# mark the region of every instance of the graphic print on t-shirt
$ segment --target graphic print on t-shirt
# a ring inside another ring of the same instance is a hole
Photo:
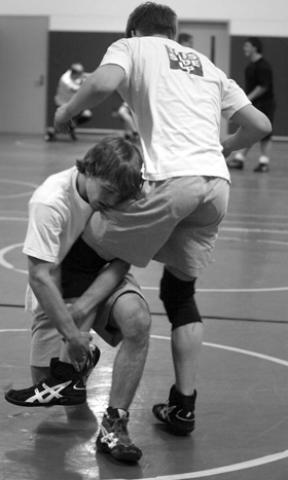
[[[180,69],[190,74],[198,75],[199,76],[203,76],[203,72],[202,65],[198,56],[193,52],[176,51],[176,50],[165,45],[168,55],[170,63],[170,69]]]

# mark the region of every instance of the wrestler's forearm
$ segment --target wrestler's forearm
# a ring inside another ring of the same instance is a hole
[[[49,274],[48,272],[39,272],[35,273],[29,275],[29,283],[41,306],[52,323],[66,340],[70,341],[73,337],[77,338],[79,335],[79,330],[76,325],[72,316],[68,309],[54,280]]]
[[[92,73],[91,73],[74,96],[70,100],[66,105],[67,115],[70,119],[74,117],[83,110],[95,107],[101,103],[115,91],[123,79],[124,71],[119,67],[115,65],[107,65],[98,68]]]
[[[234,114],[231,120],[237,125],[239,126],[238,130],[224,139],[222,143],[223,149],[223,153],[225,157],[229,156],[234,151],[249,147],[271,132],[271,124],[268,118],[251,104],[244,107]]]
[[[85,321],[85,330],[92,326],[95,317],[93,314],[90,321],[89,317],[92,312],[96,310],[99,304],[107,299],[122,280],[127,272],[129,271],[130,265],[123,261],[117,259],[112,261],[107,267],[102,270],[95,280],[84,293],[84,294],[75,301],[71,307],[72,316],[77,323],[81,320],[81,330],[83,330],[83,321]]]

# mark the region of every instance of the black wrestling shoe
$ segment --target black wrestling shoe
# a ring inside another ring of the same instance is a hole
[[[97,450],[109,454],[115,459],[122,462],[135,463],[142,457],[142,451],[134,444],[132,442],[128,434],[127,425],[129,418],[129,413],[124,410],[108,407],[102,421],[99,434],[96,441]]]
[[[52,142],[57,140],[55,132],[53,128],[48,128],[45,134],[44,139],[47,142]]]
[[[192,396],[185,396],[177,391],[175,385],[172,385],[170,392],[169,399],[166,403],[162,403],[154,405],[152,411],[155,417],[166,424],[169,430],[176,435],[188,435],[194,430],[195,426],[195,413],[194,413],[197,394],[196,389]]]
[[[267,173],[269,170],[269,166],[268,164],[260,163],[254,168],[254,170],[253,171],[257,173]]]
[[[61,361],[57,358],[52,358],[50,365],[50,376],[29,388],[18,390],[11,389],[5,394],[5,398],[8,402],[18,406],[33,407],[48,407],[56,405],[61,405],[70,406],[85,403],[87,395],[82,373],[77,372],[72,365]]]
[[[244,161],[239,159],[234,158],[234,159],[231,160],[227,162],[227,165],[229,169],[239,170],[243,170],[244,168]]]
[[[101,353],[99,349],[96,345],[91,345],[90,343],[90,352],[87,358],[86,363],[81,373],[84,379],[85,383],[86,383],[88,378],[97,364],[100,358]]]
[[[79,140],[78,139],[76,135],[75,128],[72,124],[70,125],[69,126],[69,133],[71,140],[75,141]]]

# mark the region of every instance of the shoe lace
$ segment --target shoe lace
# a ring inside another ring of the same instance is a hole
[[[161,416],[165,419],[166,419],[170,416],[169,415],[176,407],[175,405],[171,406],[168,405],[170,404],[166,404],[166,405],[162,407],[161,412]]]
[[[114,434],[118,437],[121,443],[130,444],[132,443],[129,437],[127,427],[128,419],[126,418],[120,418],[113,420],[113,430]]]

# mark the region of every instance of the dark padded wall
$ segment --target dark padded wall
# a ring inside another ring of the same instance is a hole
[[[59,77],[66,71],[73,62],[82,62],[87,72],[92,71],[97,67],[109,45],[116,40],[124,36],[122,32],[50,32],[49,37],[48,93],[47,126],[52,124],[55,108],[53,99]],[[288,136],[288,38],[267,37],[262,38],[264,49],[264,55],[271,64],[273,69],[277,107],[274,126],[274,135]],[[115,94],[96,109],[92,120],[84,126],[89,128],[122,128],[120,121],[111,117],[112,110],[118,107],[121,102],[119,96]],[[231,47],[230,74],[240,85],[244,87],[244,69],[247,61],[243,53],[243,44],[246,38],[242,36],[231,36]]]
[[[48,88],[47,92],[48,96],[47,107],[47,125],[52,125],[55,110],[54,97],[56,91],[57,83],[60,77],[69,67],[74,62],[81,62],[87,72],[92,72],[99,64],[107,48],[110,44],[123,36],[123,33],[107,32],[50,32],[49,36],[48,77]],[[123,128],[120,121],[111,117],[111,112],[120,105],[121,100],[118,94],[114,94],[111,98],[107,99],[104,103],[95,110],[91,121],[87,122],[84,126],[86,128]]]
[[[281,136],[288,136],[288,64],[287,60],[288,56],[288,38],[268,37],[262,38],[259,37],[263,44],[263,55],[272,66],[274,77],[274,85],[277,108],[275,114],[275,119],[273,131],[274,135]],[[243,45],[247,37],[237,36],[231,36],[231,43],[230,75],[244,88],[244,69],[247,64],[247,60],[243,53]]]

